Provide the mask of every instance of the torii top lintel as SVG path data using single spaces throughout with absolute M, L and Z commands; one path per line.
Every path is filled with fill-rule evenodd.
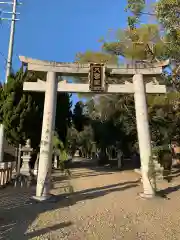
M 89 74 L 90 64 L 72 63 L 64 63 L 60 62 L 46 61 L 38 60 L 30 58 L 23 56 L 19 56 L 20 60 L 22 63 L 27 65 L 28 70 L 32 71 L 43 72 L 55 72 L 60 75 L 69 76 L 78 76 L 85 75 Z M 109 73 L 111 75 L 127 75 L 131 76 L 136 74 L 140 74 L 152 76 L 158 75 L 162 73 L 163 69 L 163 67 L 165 67 L 169 64 L 169 60 L 159 62 L 155 63 L 141 62 L 131 65 L 129 64 L 119 65 L 108 65 L 110 64 L 105 65 L 105 72 Z

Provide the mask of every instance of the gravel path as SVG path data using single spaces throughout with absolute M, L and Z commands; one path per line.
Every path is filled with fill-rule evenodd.
M 166 189 L 169 199 L 156 198 L 152 200 L 143 200 L 137 195 L 142 189 L 142 185 L 138 180 L 139 176 L 132 171 L 126 171 L 122 172 L 103 170 L 99 168 L 92 169 L 88 168 L 76 168 L 72 170 L 73 175 L 70 181 L 66 179 L 57 172 L 54 176 L 54 186 L 52 193 L 58 195 L 59 201 L 52 203 L 33 203 L 29 201 L 29 196 L 33 193 L 28 189 L 13 189 L 9 187 L 0 191 L 0 239 L 13 240 L 20 240 L 29 239 L 36 240 L 41 239 L 54 240 L 58 239 L 67 240 L 117 240 L 121 239 L 130 240 L 180 240 L 180 207 L 179 203 L 180 197 L 180 177 L 178 176 L 170 183 L 162 182 L 158 184 L 159 188 Z M 70 185 L 73 185 L 74 193 L 68 194 L 63 192 L 68 191 Z

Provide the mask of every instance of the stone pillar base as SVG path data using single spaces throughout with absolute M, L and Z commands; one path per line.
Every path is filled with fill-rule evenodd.
M 139 196 L 143 199 L 151 199 L 155 197 L 155 194 L 150 194 L 140 193 Z
M 40 196 L 42 197 L 36 196 L 32 196 L 31 199 L 37 202 L 56 202 L 57 201 L 57 197 L 54 195 L 50 194 L 46 196 Z

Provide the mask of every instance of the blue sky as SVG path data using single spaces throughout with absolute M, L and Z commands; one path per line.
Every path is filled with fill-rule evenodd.
M 80 0 L 22 0 L 23 4 L 17 10 L 21 13 L 19 22 L 17 22 L 16 28 L 13 63 L 13 69 L 17 70 L 20 65 L 18 55 L 23 55 L 44 60 L 51 60 L 65 62 L 65 61 L 70 62 L 74 60 L 76 53 L 88 50 L 100 50 L 100 43 L 97 41 L 102 37 L 106 37 L 109 29 L 115 30 L 126 26 L 127 15 L 124 11 L 126 4 L 126 0 L 92 0 L 90 1 Z M 5 20 L 0 26 L 0 51 L 6 58 L 7 56 L 9 33 L 9 28 L 10 24 Z M 0 54 L 0 80 L 3 81 L 5 76 L 5 60 Z M 73 101 L 77 102 L 77 97 L 73 95 Z M 6 8 L 6 10 L 10 10 L 10 7 Z

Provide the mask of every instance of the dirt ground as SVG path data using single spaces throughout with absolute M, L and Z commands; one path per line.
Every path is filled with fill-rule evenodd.
M 142 185 L 139 180 L 139 175 L 130 170 L 124 171 L 114 171 L 111 169 L 105 169 L 98 167 L 82 167 L 72 169 L 72 177 L 70 181 L 58 171 L 54 173 L 54 184 L 52 193 L 58 196 L 56 202 L 42 203 L 31 202 L 30 197 L 33 193 L 34 189 L 16 188 L 8 187 L 4 189 L 0 189 L 0 239 L 10 240 L 39 239 L 54 240 L 58 239 L 67 240 L 117 240 L 121 239 L 130 240 L 180 240 L 180 178 L 178 170 L 174 170 L 173 179 L 171 183 L 163 181 L 158 183 L 158 187 L 167 194 L 167 198 L 156 198 L 152 200 L 144 200 L 140 198 L 138 194 L 142 191 Z M 69 193 L 72 187 L 75 192 Z

